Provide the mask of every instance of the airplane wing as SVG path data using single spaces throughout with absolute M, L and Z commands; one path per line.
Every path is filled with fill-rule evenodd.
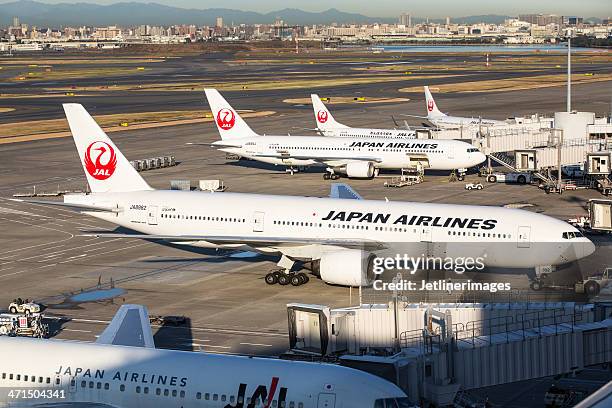
M 358 200 L 363 200 L 363 198 L 354 190 L 348 185 L 343 183 L 332 183 L 329 198 L 351 199 Z
M 231 245 L 240 244 L 249 246 L 254 248 L 263 247 L 291 247 L 309 245 L 319 245 L 340 246 L 338 247 L 372 250 L 380 250 L 386 248 L 386 245 L 379 241 L 370 240 L 336 239 L 320 239 L 312 238 L 306 239 L 289 237 L 267 236 L 223 236 L 189 235 L 158 235 L 136 234 L 106 233 L 96 233 L 92 234 L 82 234 L 81 236 L 101 238 L 132 238 L 150 240 L 162 240 L 175 243 L 183 243 L 203 241 L 219 245 Z
M 103 344 L 155 348 L 154 342 L 147 309 L 141 305 L 126 304 L 121 306 L 108 326 L 97 339 L 96 343 Z
M 10 199 L 10 201 L 21 202 L 31 204 L 36 204 L 56 206 L 65 207 L 77 210 L 97 211 L 118 213 L 123 211 L 123 209 L 118 207 L 100 206 L 83 204 L 75 203 L 68 203 L 61 201 L 39 200 Z

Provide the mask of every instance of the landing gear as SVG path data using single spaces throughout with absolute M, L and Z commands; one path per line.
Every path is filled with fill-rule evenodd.
M 329 167 L 323 175 L 323 179 L 326 180 L 336 180 L 340 178 L 341 177 L 332 170 Z
M 278 283 L 278 273 L 280 272 L 274 271 L 276 272 L 272 272 L 268 273 L 265 277 L 265 280 L 266 284 L 271 285 Z
M 285 286 L 289 284 L 290 283 L 290 279 L 289 275 L 285 273 L 281 273 L 278 277 L 278 282 L 281 286 Z
M 295 175 L 293 174 L 299 171 L 299 169 L 296 169 L 292 166 L 289 167 L 285 169 L 286 173 L 290 173 L 290 175 Z
M 543 287 L 544 286 L 542 280 L 538 278 L 537 278 L 530 283 L 530 288 L 535 291 L 540 291 Z
M 308 282 L 309 280 L 308 276 L 302 272 L 297 273 L 291 272 L 296 262 L 283 254 L 277 264 L 278 268 L 266 274 L 264 279 L 267 285 L 271 285 L 278 284 L 282 286 L 286 286 L 290 284 L 293 286 L 300 286 Z
M 284 271 L 277 271 L 279 270 L 268 273 L 265 277 L 265 282 L 269 285 L 279 284 L 282 286 L 286 286 L 290 284 L 295 287 L 300 286 L 309 282 L 309 278 L 306 274 L 302 272 L 298 273 L 287 273 Z

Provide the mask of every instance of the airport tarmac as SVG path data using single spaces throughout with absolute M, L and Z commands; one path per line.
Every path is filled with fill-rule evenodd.
M 315 278 L 302 287 L 267 286 L 262 277 L 276 265 L 274 259 L 246 252 L 191 251 L 147 241 L 82 237 L 85 232 L 113 230 L 113 225 L 68 210 L 10 201 L 12 194 L 32 191 L 83 190 L 86 182 L 71 137 L 1 145 L 0 151 L 0 306 L 7 305 L 14 297 L 33 298 L 48 305 L 47 315 L 58 318 L 53 325 L 57 339 L 94 340 L 122 303 L 145 303 L 152 315 L 184 315 L 189 319 L 187 326 L 155 328 L 157 346 L 189 350 L 275 356 L 288 349 L 286 304 L 294 302 L 335 306 L 358 305 L 358 290 L 328 285 Z M 219 138 L 212 122 L 168 127 L 117 132 L 109 135 L 130 160 L 173 154 L 180 163 L 177 167 L 143 172 L 143 177 L 155 188 L 168 188 L 172 179 L 221 179 L 233 192 L 328 196 L 330 181 L 324 181 L 318 169 L 290 175 L 280 168 L 249 161 L 226 161 L 225 154 L 205 146 L 187 145 L 191 142 L 211 142 Z M 423 184 L 402 189 L 383 188 L 383 179 L 346 181 L 367 199 L 496 205 L 532 204 L 526 209 L 565 219 L 585 213 L 585 200 L 602 197 L 596 191 L 584 190 L 549 196 L 536 187 L 486 183 L 483 191 L 466 191 L 463 183 L 449 183 L 447 174 L 429 174 Z M 63 117 L 61 102 L 80 102 L 93 114 L 188 109 L 208 109 L 201 89 L 185 92 L 124 92 L 76 97 L 0 99 L 0 106 L 14 106 L 16 110 L 0 115 L 0 123 Z M 479 115 L 497 119 L 531 113 L 551 113 L 565 108 L 565 88 L 558 87 L 533 90 L 493 93 L 435 94 L 440 109 L 459 115 Z M 386 104 L 350 104 L 330 106 L 336 119 L 352 126 L 393 127 L 391 115 L 424 113 L 423 95 L 397 92 L 407 84 L 389 82 L 356 86 L 322 87 L 314 90 L 322 96 L 409 97 L 409 102 Z M 275 115 L 247 120 L 254 130 L 268 134 L 313 134 L 314 119 L 310 105 L 295 106 L 282 102 L 288 97 L 308 97 L 312 89 L 223 92 L 236 109 L 273 110 Z M 219 55 L 211 62 L 205 57 L 191 62 L 169 61 L 167 66 L 144 71 L 142 81 L 154 83 L 180 72 L 195 79 L 205 74 L 220 80 L 236 81 L 254 75 L 271 78 L 279 76 L 266 65 L 228 67 Z M 569 284 L 583 276 L 598 272 L 612 256 L 609 238 L 595 236 L 600 248 L 594 255 L 558 273 L 557 284 Z M 574 85 L 573 106 L 578 110 L 609 112 L 609 82 Z M 511 273 L 503 275 L 525 300 L 585 300 L 566 291 L 529 292 L 527 275 Z M 336 75 L 368 76 L 348 64 L 328 61 L 323 64 L 300 65 L 299 70 L 315 75 L 331 70 Z M 441 57 L 419 56 L 424 60 L 410 63 L 451 63 L 463 58 L 478 64 L 480 56 Z M 484 79 L 508 77 L 504 70 L 488 73 L 479 68 L 467 75 Z M 0 86 L 1 93 L 16 89 L 34 94 L 43 84 Z M 363 291 L 363 301 L 388 302 L 390 295 Z M 410 86 L 456 81 L 451 75 L 434 81 L 410 80 Z M 452 300 L 447 296 L 437 294 L 414 301 Z M 499 294 L 487 299 L 501 302 L 520 298 Z M 82 79 L 78 85 L 101 84 L 102 79 Z M 587 65 L 575 64 L 577 72 L 594 68 Z M 59 80 L 54 86 L 69 84 L 75 80 Z M 537 74 L 560 72 L 546 67 Z M 133 76 L 111 80 L 133 82 Z M 473 173 L 466 181 L 478 180 Z M 282 71 L 298 69 L 287 65 Z
M 190 324 L 181 328 L 165 327 L 157 331 L 156 339 L 161 347 L 260 355 L 278 355 L 288 348 L 286 304 L 292 302 L 341 306 L 358 304 L 358 291 L 326 284 L 315 278 L 302 287 L 267 286 L 263 280 L 264 274 L 275 266 L 273 259 L 242 252 L 234 253 L 207 251 L 196 253 L 140 240 L 104 239 L 79 236 L 84 233 L 113 230 L 113 225 L 68 210 L 6 200 L 14 193 L 26 192 L 35 185 L 38 192 L 84 188 L 85 181 L 71 138 L 4 145 L 0 153 L 3 183 L 0 189 L 0 264 L 0 306 L 16 297 L 33 298 L 48 304 L 48 315 L 67 318 L 58 327 L 57 338 L 94 340 L 121 303 L 141 303 L 147 305 L 152 315 L 186 315 Z M 114 133 L 110 136 L 130 160 L 168 154 L 175 155 L 180 164 L 175 167 L 144 172 L 143 177 L 156 188 L 167 188 L 172 179 L 223 179 L 230 191 L 317 196 L 329 195 L 329 184 L 316 169 L 290 176 L 283 169 L 247 161 L 226 161 L 224 154 L 208 147 L 188 145 L 189 142 L 212 142 L 218 137 L 210 123 Z M 531 209 L 563 219 L 584 213 L 584 200 L 600 196 L 594 191 L 567 192 L 560 196 L 547 196 L 538 187 L 488 184 L 483 191 L 465 191 L 462 183 L 449 183 L 445 174 L 429 175 L 423 184 L 402 189 L 385 189 L 382 179 L 348 181 L 364 198 L 431 202 L 497 205 L 529 203 Z M 290 116 L 278 115 L 249 121 L 255 129 L 281 132 L 288 123 L 307 123 L 311 114 L 299 111 Z M 595 254 L 561 274 L 569 281 L 578 275 L 596 273 L 610 256 L 610 246 L 604 246 Z M 525 300 L 580 300 L 565 292 L 531 292 Z M 505 276 L 517 289 L 528 290 L 527 275 L 510 274 Z M 370 299 L 389 301 L 390 295 L 364 291 L 364 302 Z M 367 122 L 363 115 L 353 115 L 362 123 Z M 496 301 L 510 300 L 500 293 Z M 605 239 L 597 238 L 604 245 L 610 245 Z M 429 301 L 445 299 L 432 296 Z M 478 179 L 474 174 L 467 181 Z M 110 289 L 111 278 L 115 289 Z

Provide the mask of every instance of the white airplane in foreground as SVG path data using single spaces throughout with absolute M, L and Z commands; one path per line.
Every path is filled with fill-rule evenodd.
M 382 138 L 305 136 L 277 136 L 259 135 L 253 131 L 239 115 L 215 89 L 206 89 L 205 91 L 221 140 L 211 144 L 225 152 L 267 163 L 288 166 L 293 173 L 293 166 L 321 166 L 326 167 L 325 179 L 337 179 L 339 174 L 357 178 L 370 178 L 375 176 L 380 169 L 405 169 L 417 167 L 418 163 L 425 169 L 458 171 L 460 175 L 466 173 L 468 168 L 476 166 L 484 161 L 486 156 L 473 146 L 465 142 L 454 140 L 416 140 Z
M 424 86 L 427 114 L 426 119 L 437 127 L 444 128 L 453 128 L 472 125 L 503 125 L 507 122 L 497 120 L 480 118 L 452 116 L 446 114 L 440 111 L 430 91 L 428 86 Z
M 313 107 L 314 115 L 317 126 L 316 130 L 323 136 L 340 137 L 365 138 L 392 138 L 415 139 L 417 134 L 413 131 L 408 129 L 388 129 L 366 128 L 356 128 L 347 126 L 336 121 L 332 115 L 317 94 L 311 94 L 311 98 Z
M 381 254 L 462 258 L 484 258 L 484 266 L 508 268 L 532 268 L 537 266 L 565 264 L 587 256 L 596 250 L 594 244 L 568 223 L 548 216 L 523 210 L 500 207 L 364 200 L 347 185 L 334 184 L 329 198 L 237 193 L 214 193 L 198 191 L 156 190 L 150 187 L 80 104 L 64 104 L 64 108 L 91 193 L 63 195 L 63 202 L 42 201 L 42 203 L 72 207 L 89 215 L 132 230 L 138 234 L 92 234 L 100 237 L 149 239 L 199 247 L 243 249 L 282 256 L 278 264 L 286 272 L 266 275 L 266 283 L 301 284 L 305 275 L 289 273 L 295 261 L 312 261 L 313 272 L 325 282 L 348 286 L 369 285 L 373 278 L 372 260 Z
M 109 408 L 159 408 L 176 407 L 231 408 L 290 408 L 369 408 L 388 407 L 407 408 L 411 406 L 404 392 L 397 386 L 379 377 L 358 370 L 337 365 L 181 351 L 156 349 L 154 342 L 146 308 L 138 305 L 123 305 L 95 343 L 0 336 L 0 407 L 73 408 L 86 407 Z

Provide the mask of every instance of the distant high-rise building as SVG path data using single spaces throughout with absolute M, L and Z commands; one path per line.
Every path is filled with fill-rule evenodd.
M 525 14 L 523 15 L 519 15 L 519 20 L 527 22 L 531 24 L 543 26 L 550 24 L 556 24 L 561 25 L 563 21 L 563 17 L 555 15 L 531 14 Z
M 574 26 L 583 24 L 583 19 L 582 17 L 568 16 L 563 18 L 565 24 Z
M 20 21 L 19 17 L 15 16 L 14 18 L 13 16 L 12 23 L 12 27 L 20 27 Z
M 446 18 L 446 26 L 449 26 L 450 24 L 450 18 L 448 15 Z
M 402 13 L 399 18 L 399 24 L 409 27 L 411 26 L 411 15 L 407 13 Z
M 223 27 L 223 18 L 221 17 L 217 17 L 216 20 L 216 27 L 221 28 Z

